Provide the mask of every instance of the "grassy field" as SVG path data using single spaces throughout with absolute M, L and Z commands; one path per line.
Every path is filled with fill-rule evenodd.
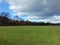
M 60 26 L 10 26 L 12 27 L 8 26 L 2 27 L 1 25 L 0 30 L 0 45 L 60 45 Z

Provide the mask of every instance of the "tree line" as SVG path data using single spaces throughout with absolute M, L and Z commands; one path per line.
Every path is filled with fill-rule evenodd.
M 27 20 L 25 21 L 20 18 L 17 16 L 15 16 L 15 19 L 8 18 L 10 17 L 10 16 L 8 12 L 1 12 L 0 15 L 0 26 L 26 26 L 24 25 L 29 26 L 27 25 L 36 26 L 40 26 L 53 25 L 60 25 L 60 23 L 54 23 L 46 22 L 48 23 L 42 22 L 32 22 Z M 19 18 L 21 20 L 18 20 Z M 16 18 L 17 20 L 15 20 Z

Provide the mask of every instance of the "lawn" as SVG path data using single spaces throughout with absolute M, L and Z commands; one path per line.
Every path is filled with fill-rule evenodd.
M 60 26 L 1 26 L 0 29 L 0 45 L 60 45 Z

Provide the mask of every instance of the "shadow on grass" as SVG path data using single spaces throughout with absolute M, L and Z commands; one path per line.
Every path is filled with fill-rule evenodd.
M 3 39 L 1 36 L 0 38 L 0 45 L 14 45 L 12 44 L 10 43 L 12 42 L 8 42 L 10 41 Z

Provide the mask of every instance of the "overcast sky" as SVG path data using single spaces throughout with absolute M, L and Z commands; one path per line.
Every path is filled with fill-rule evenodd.
M 11 16 L 16 15 L 17 15 L 25 20 L 35 21 L 39 21 L 43 22 L 41 21 L 46 22 L 59 23 L 60 21 L 60 0 L 0 0 L 0 10 L 3 11 L 1 10 L 6 11 L 7 11 L 11 13 L 13 15 Z

